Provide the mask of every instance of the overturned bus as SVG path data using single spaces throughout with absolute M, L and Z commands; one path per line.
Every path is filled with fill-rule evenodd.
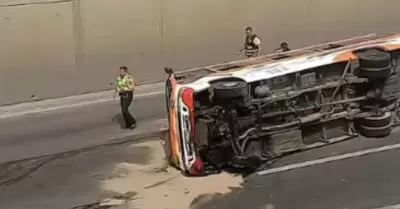
M 286 154 L 327 145 L 350 139 L 360 135 L 367 137 L 383 137 L 390 134 L 394 126 L 399 124 L 399 108 L 398 99 L 400 87 L 398 70 L 400 49 L 400 35 L 378 36 L 374 34 L 311 46 L 291 51 L 223 64 L 176 72 L 169 68 L 164 69 L 169 74 L 165 88 L 169 126 L 169 139 L 165 140 L 164 146 L 169 162 L 189 175 L 202 175 L 217 172 L 227 167 L 251 168 L 258 169 L 270 161 Z

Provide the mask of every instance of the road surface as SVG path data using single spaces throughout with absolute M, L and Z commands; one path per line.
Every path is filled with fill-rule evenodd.
M 129 150 L 126 143 L 81 150 L 79 149 L 95 145 L 106 144 L 120 136 L 130 137 L 139 129 L 143 131 L 154 131 L 153 122 L 166 117 L 165 109 L 164 96 L 160 94 L 148 96 L 135 100 L 131 107 L 132 112 L 138 120 L 137 130 L 121 130 L 120 125 L 114 119 L 120 110 L 118 101 L 111 101 L 73 108 L 62 109 L 48 112 L 0 119 L 0 209 L 23 209 L 27 208 L 44 209 L 70 209 L 76 206 L 87 204 L 94 202 L 104 195 L 99 189 L 100 181 L 106 179 L 116 163 L 127 162 L 145 163 L 148 150 L 145 148 Z M 69 151 L 61 155 L 56 153 Z
M 148 147 L 133 148 L 126 144 L 120 144 L 87 150 L 69 155 L 59 156 L 52 158 L 45 158 L 34 160 L 29 160 L 14 164 L 8 167 L 9 172 L 5 173 L 5 165 L 0 165 L 0 208 L 5 209 L 75 209 L 74 207 L 95 203 L 104 198 L 118 195 L 101 190 L 103 181 L 112 177 L 112 172 L 117 164 L 123 162 L 130 163 L 145 164 L 148 160 Z M 76 208 L 78 209 L 101 209 L 99 208 L 91 207 Z
M 370 209 L 376 209 L 384 206 L 398 204 L 400 199 L 400 170 L 397 160 L 400 156 L 399 143 L 400 132 L 396 132 L 393 136 L 382 139 L 365 139 L 361 138 L 285 157 L 275 164 L 276 169 L 304 162 L 312 162 L 310 166 L 264 175 L 254 175 L 247 178 L 242 188 L 237 188 L 238 184 L 226 185 L 227 189 L 234 191 L 216 198 L 206 207 L 193 207 L 193 209 L 244 209 L 268 209 L 260 207 L 266 204 L 274 205 L 276 209 Z M 94 203 L 103 198 L 111 197 L 118 194 L 102 189 L 106 181 L 118 177 L 113 176 L 113 170 L 122 163 L 147 164 L 150 160 L 149 156 L 150 148 L 145 146 L 133 147 L 128 143 L 116 145 L 111 145 L 60 156 L 25 161 L 13 164 L 5 175 L 0 178 L 0 208 L 11 209 L 23 209 L 27 208 L 44 209 L 83 209 L 73 207 Z M 127 176 L 123 188 L 118 187 L 122 191 L 137 188 L 135 175 L 129 176 L 123 170 L 119 177 Z M 318 164 L 314 159 L 324 159 L 334 156 L 342 156 L 347 153 L 353 153 L 349 158 Z M 361 150 L 373 150 L 383 146 L 388 147 L 382 152 L 373 152 L 368 155 L 362 156 L 355 154 Z M 208 180 L 213 181 L 212 177 L 197 179 L 202 184 L 206 184 Z M 192 191 L 196 191 L 196 179 L 191 179 Z M 169 195 L 161 196 L 163 201 L 168 201 Z M 211 182 L 214 186 L 220 184 L 221 180 Z M 158 184 L 146 183 L 157 189 Z M 137 209 L 134 207 L 121 207 L 125 209 Z M 0 169 L 5 170 L 5 165 L 1 165 Z M 186 196 L 182 189 L 182 199 Z M 172 191 L 179 192 L 175 186 Z M 84 209 L 100 209 L 88 207 Z M 210 193 L 215 192 L 210 187 Z
M 400 209 L 400 168 L 398 159 L 400 158 L 400 131 L 398 130 L 389 137 L 381 139 L 369 139 L 361 138 L 334 145 L 297 154 L 284 158 L 275 164 L 274 168 L 284 168 L 282 172 L 275 172 L 263 175 L 264 171 L 246 178 L 243 187 L 225 195 L 217 197 L 206 206 L 194 208 L 198 209 L 244 209 L 361 209 L 374 209 L 391 206 L 386 209 Z M 384 151 L 379 151 L 378 147 L 384 146 Z M 285 168 L 293 168 L 289 171 Z
M 16 160 L 44 155 L 71 149 L 78 149 L 94 143 L 98 144 L 103 142 L 106 143 L 109 139 L 117 135 L 133 133 L 137 130 L 121 130 L 119 124 L 113 120 L 120 110 L 118 101 L 113 101 L 85 106 L 48 112 L 3 119 L 0 120 L 0 163 L 9 161 Z M 155 95 L 135 100 L 131 109 L 137 120 L 139 129 L 144 124 L 148 124 L 157 119 L 164 118 L 166 115 L 164 99 L 163 95 Z
M 106 143 L 116 134 L 131 132 L 122 130 L 111 120 L 119 111 L 117 102 L 107 102 L 94 105 L 5 119 L 0 120 L 0 208 L 11 209 L 33 208 L 38 209 L 67 209 L 95 202 L 100 198 L 110 196 L 99 189 L 101 182 L 108 178 L 115 165 L 122 162 L 146 163 L 148 152 L 147 147 L 133 149 L 127 144 L 117 144 L 53 156 L 38 157 L 58 150 L 83 148 L 92 142 Z M 273 167 L 282 168 L 304 162 L 311 162 L 310 166 L 264 175 L 253 175 L 247 178 L 242 188 L 216 198 L 206 207 L 199 207 L 194 209 L 212 208 L 225 209 L 260 209 L 267 204 L 273 205 L 276 209 L 374 209 L 389 205 L 400 204 L 400 168 L 397 161 L 400 156 L 399 143 L 400 131 L 397 131 L 389 137 L 381 139 L 357 139 L 285 157 L 276 163 Z M 165 106 L 162 95 L 138 99 L 132 108 L 139 122 L 144 122 L 165 117 Z M 350 155 L 351 157 L 330 162 L 316 163 L 315 159 L 324 159 L 334 156 L 342 156 L 347 153 L 357 153 L 361 150 L 368 150 L 393 144 L 386 151 L 374 152 L 364 156 Z M 5 162 L 37 156 L 37 158 L 10 164 Z

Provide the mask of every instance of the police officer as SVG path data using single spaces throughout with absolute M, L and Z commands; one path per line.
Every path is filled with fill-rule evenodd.
M 260 55 L 261 53 L 261 41 L 259 37 L 255 34 L 254 35 L 252 27 L 248 26 L 250 27 L 246 27 L 245 32 L 246 34 L 244 47 L 237 53 L 240 54 L 243 50 L 245 55 L 248 58 L 256 57 Z
M 134 94 L 134 89 L 135 89 L 133 77 L 128 73 L 128 68 L 125 66 L 121 66 L 120 69 L 119 75 L 117 78 L 117 87 L 116 92 L 119 94 L 120 98 L 121 110 L 123 118 L 125 122 L 125 128 L 127 128 L 132 129 L 136 127 L 136 119 L 131 115 L 129 111 L 129 107 L 132 102 Z

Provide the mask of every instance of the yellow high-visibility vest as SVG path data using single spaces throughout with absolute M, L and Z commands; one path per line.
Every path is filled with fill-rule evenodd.
M 132 76 L 131 76 L 127 74 L 122 78 L 119 76 L 117 78 L 117 83 L 118 87 L 117 85 L 118 90 L 124 90 L 128 88 L 129 88 L 130 85 L 129 82 L 130 81 L 132 80 Z M 133 85 L 132 83 L 131 85 Z

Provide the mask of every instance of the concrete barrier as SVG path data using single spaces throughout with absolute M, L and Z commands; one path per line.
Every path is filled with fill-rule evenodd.
M 240 1 L 222 0 L 218 1 L 204 0 L 200 1 L 162 0 L 67 0 L 60 1 L 37 0 L 7 0 L 0 3 L 0 105 L 65 96 L 83 93 L 110 89 L 120 65 L 128 65 L 139 84 L 163 80 L 164 76 L 163 67 L 167 66 L 176 69 L 184 69 L 215 64 L 240 59 L 236 54 L 243 42 L 245 26 L 250 25 L 254 27 L 257 34 L 262 38 L 264 51 L 269 52 L 285 39 L 293 48 L 370 33 L 383 33 L 400 31 L 397 20 L 400 16 L 396 10 L 400 4 L 398 0 L 372 1 L 356 0 L 352 1 L 338 0 L 280 0 L 264 1 L 258 0 Z

